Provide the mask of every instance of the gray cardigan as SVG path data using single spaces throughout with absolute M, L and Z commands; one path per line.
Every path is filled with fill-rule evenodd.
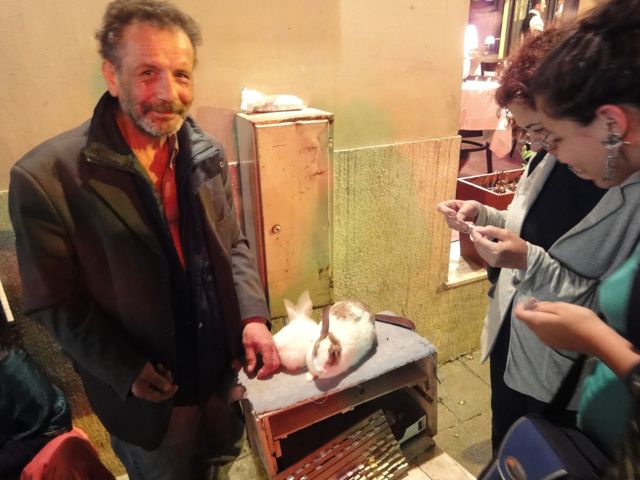
M 527 270 L 502 269 L 491 301 L 481 337 L 482 362 L 488 358 L 512 300 L 514 305 L 531 296 L 544 301 L 562 301 L 582 305 L 598 311 L 596 293 L 599 282 L 613 272 L 631 253 L 640 235 L 640 173 L 635 173 L 620 185 L 611 188 L 589 214 L 554 243 L 548 252 L 536 245 L 528 244 Z M 559 352 L 546 346 L 523 324 L 512 313 L 510 345 L 504 380 L 509 387 L 544 402 L 550 401 L 573 362 L 575 354 L 571 352 Z M 520 182 L 513 201 L 506 212 L 481 205 L 477 225 L 494 225 L 519 234 L 526 214 L 541 191 L 557 160 L 548 154 L 526 180 Z M 577 409 L 577 394 L 569 407 Z

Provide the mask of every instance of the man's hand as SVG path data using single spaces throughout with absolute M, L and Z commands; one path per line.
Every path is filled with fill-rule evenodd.
M 245 364 L 247 375 L 253 374 L 257 364 L 257 354 L 261 354 L 263 366 L 257 373 L 257 379 L 263 379 L 268 377 L 272 374 L 280 367 L 280 359 L 271 334 L 264 323 L 256 322 L 250 322 L 244 328 L 242 335 L 242 340 L 245 351 L 246 365 Z
M 495 267 L 518 269 L 527 269 L 527 260 L 528 244 L 516 234 L 508 230 L 492 226 L 476 227 L 470 234 L 477 252 L 490 266 Z M 491 240 L 496 238 L 497 242 Z
M 178 391 L 178 386 L 173 384 L 173 380 L 171 371 L 167 370 L 163 365 L 158 363 L 155 368 L 150 362 L 147 362 L 132 384 L 131 389 L 133 395 L 138 398 L 156 403 L 159 403 L 172 397 Z

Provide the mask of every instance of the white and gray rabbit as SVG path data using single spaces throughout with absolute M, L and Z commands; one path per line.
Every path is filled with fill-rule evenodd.
M 377 339 L 374 316 L 366 306 L 359 302 L 351 300 L 345 300 L 326 307 L 322 314 L 322 327 L 320 335 L 308 353 L 306 363 L 309 371 L 308 379 L 319 378 L 329 378 L 337 376 L 347 371 L 358 364 L 377 344 Z
M 280 358 L 283 369 L 292 373 L 305 367 L 307 354 L 314 342 L 318 337 L 320 330 L 320 326 L 311 317 L 311 312 L 313 307 L 309 292 L 305 290 L 299 297 L 297 305 L 294 306 L 289 300 L 285 299 L 284 301 L 288 316 L 287 324 L 273 336 L 274 342 Z

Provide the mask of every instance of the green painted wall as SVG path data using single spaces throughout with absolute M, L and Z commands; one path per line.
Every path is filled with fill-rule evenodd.
M 334 298 L 357 298 L 366 302 L 374 311 L 389 310 L 414 320 L 417 330 L 438 347 L 440 362 L 477 348 L 481 323 L 487 305 L 484 299 L 485 281 L 452 290 L 444 289 L 448 268 L 450 232 L 433 206 L 441 199 L 453 197 L 458 163 L 459 140 L 458 136 L 440 139 L 336 152 L 334 159 L 334 206 L 335 218 L 334 241 Z

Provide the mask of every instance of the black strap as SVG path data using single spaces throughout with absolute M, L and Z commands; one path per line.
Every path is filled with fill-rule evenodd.
M 529 176 L 547 154 L 547 150 L 539 150 L 534 157 L 529 163 L 529 167 L 527 172 L 527 176 Z M 486 268 L 488 281 L 493 285 L 497 283 L 501 271 L 501 267 L 493 267 L 487 264 Z
M 550 420 L 558 420 L 563 412 L 567 407 L 577 388 L 582 372 L 587 356 L 581 353 L 577 358 L 563 380 L 560 386 L 552 399 L 543 412 L 544 417 Z
M 640 348 L 640 323 L 638 320 L 637 316 L 640 311 L 640 269 L 639 267 L 635 274 L 628 302 L 626 314 L 626 337 L 636 348 Z
M 530 23 L 533 18 L 533 17 L 537 15 L 531 11 L 524 19 L 521 25 L 521 33 L 524 34 L 529 32 L 530 30 Z
M 529 167 L 527 172 L 527 176 L 530 176 L 535 169 L 547 154 L 547 150 L 541 149 L 536 154 L 530 161 L 529 163 Z

